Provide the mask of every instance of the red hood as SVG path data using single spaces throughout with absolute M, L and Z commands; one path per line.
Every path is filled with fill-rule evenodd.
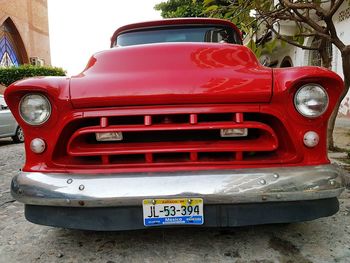
M 71 79 L 70 90 L 73 106 L 77 108 L 138 105 L 183 104 L 232 103 L 258 103 L 269 102 L 272 94 L 272 70 L 261 66 L 253 54 L 248 48 L 239 45 L 221 44 L 186 43 L 173 43 L 171 44 L 157 44 L 126 47 L 120 47 L 99 53 L 91 58 L 87 67 L 81 74 Z

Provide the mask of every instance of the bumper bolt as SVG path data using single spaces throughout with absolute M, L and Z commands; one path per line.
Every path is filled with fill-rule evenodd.
M 192 199 L 188 199 L 187 201 L 189 205 L 190 204 L 192 203 Z
M 336 183 L 334 180 L 331 180 L 329 181 L 330 185 L 334 186 Z
M 85 186 L 84 188 L 84 185 L 80 185 L 79 188 L 80 191 L 84 190 Z
M 258 182 L 262 185 L 265 185 L 266 184 L 266 180 L 262 179 Z
M 281 194 L 277 194 L 276 198 L 279 199 L 283 198 L 282 197 Z
M 276 179 L 280 178 L 279 177 L 279 175 L 277 174 L 273 174 L 273 177 Z
M 72 179 L 68 179 L 67 182 L 67 184 L 70 184 L 74 181 Z
M 154 205 L 156 204 L 156 200 L 153 199 L 152 202 L 153 206 Z

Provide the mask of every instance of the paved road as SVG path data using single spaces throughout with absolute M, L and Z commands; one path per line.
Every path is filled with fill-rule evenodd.
M 9 192 L 10 179 L 17 173 L 24 160 L 22 144 L 13 145 L 10 141 L 0 140 L 0 263 L 25 262 L 99 262 L 107 263 L 118 262 L 249 262 L 259 263 L 278 262 L 350 262 L 350 191 L 342 194 L 340 212 L 335 216 L 310 222 L 286 225 L 273 225 L 238 228 L 226 230 L 212 229 L 174 229 L 143 231 L 113 232 L 94 232 L 59 229 L 31 224 L 24 219 L 23 212 L 23 205 L 13 200 Z

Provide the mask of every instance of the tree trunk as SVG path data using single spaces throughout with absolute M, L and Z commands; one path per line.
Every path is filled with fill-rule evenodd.
M 319 49 L 319 51 L 322 61 L 322 66 L 329 69 L 331 68 L 331 57 L 329 55 L 327 51 L 327 41 L 326 39 L 322 39 L 321 42 Z
M 329 120 L 327 134 L 328 146 L 329 150 L 335 151 L 338 148 L 334 145 L 333 134 L 335 123 L 335 122 L 339 109 L 340 105 L 342 101 L 346 95 L 349 89 L 350 83 L 350 45 L 348 45 L 341 51 L 342 59 L 342 65 L 344 77 L 344 90 L 340 98 L 337 103 L 333 112 Z

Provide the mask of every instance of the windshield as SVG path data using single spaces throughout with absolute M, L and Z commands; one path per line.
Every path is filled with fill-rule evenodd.
M 195 26 L 191 25 L 186 27 L 167 27 L 152 29 L 147 29 L 136 31 L 132 31 L 123 33 L 117 37 L 116 41 L 115 46 L 127 46 L 145 44 L 155 43 L 172 42 L 202 42 L 225 43 L 240 44 L 239 38 L 234 30 L 229 27 L 219 26 Z

